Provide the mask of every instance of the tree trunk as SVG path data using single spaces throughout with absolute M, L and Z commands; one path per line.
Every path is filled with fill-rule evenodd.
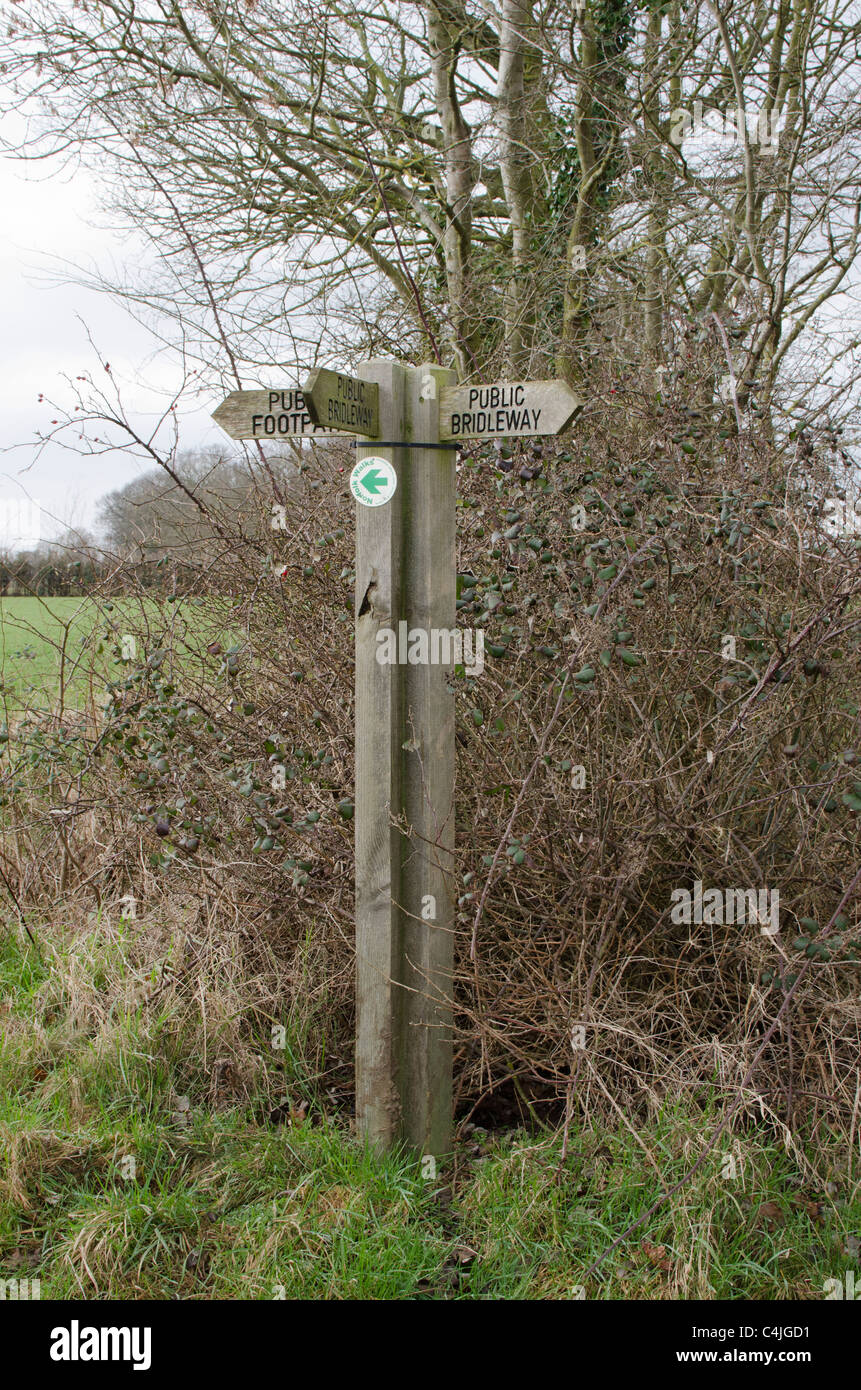
M 456 30 L 444 17 L 438 5 L 431 0 L 427 12 L 428 29 L 436 109 L 441 122 L 445 185 L 445 211 L 444 252 L 449 312 L 448 336 L 453 359 L 460 379 L 467 379 L 477 368 L 477 323 L 471 302 L 472 191 L 474 184 L 471 131 L 463 116 L 456 93 L 455 74 L 461 39 Z

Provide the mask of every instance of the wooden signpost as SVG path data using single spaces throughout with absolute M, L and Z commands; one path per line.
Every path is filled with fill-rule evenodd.
M 398 631 L 401 621 L 413 629 L 453 631 L 455 624 L 455 448 L 439 448 L 439 393 L 454 381 L 454 373 L 431 365 L 411 368 L 379 360 L 360 367 L 361 375 L 380 386 L 382 445 L 363 441 L 357 449 L 359 463 L 369 456 L 384 458 L 397 471 L 397 489 L 386 507 L 357 507 L 356 572 L 356 920 L 357 980 L 356 1101 L 359 1126 L 371 1141 L 385 1147 L 403 1139 L 425 1156 L 451 1151 L 452 1099 L 452 992 L 454 925 L 454 699 L 450 669 L 441 664 L 380 663 L 378 634 Z
M 317 369 L 311 373 L 304 385 L 304 394 L 311 416 L 318 425 L 331 429 L 340 429 L 370 437 L 380 437 L 379 384 L 326 369 Z
M 239 440 L 271 439 L 301 436 L 324 437 L 346 437 L 340 430 L 329 429 L 316 423 L 309 412 L 304 393 L 297 386 L 275 390 L 235 391 L 230 393 L 211 416 L 231 438 Z
M 480 439 L 559 434 L 583 405 L 565 383 L 556 380 L 457 387 L 443 391 L 440 404 L 440 436 L 443 440 Z
M 423 1155 L 442 1156 L 452 1148 L 452 1047 L 454 927 L 455 713 L 450 661 L 380 660 L 387 633 L 424 631 L 427 637 L 456 630 L 455 447 L 459 440 L 559 433 L 581 406 L 564 382 L 539 382 L 457 387 L 454 373 L 429 363 L 415 368 L 379 358 L 361 365 L 356 378 L 325 369 L 312 372 L 301 391 L 233 392 L 213 415 L 232 437 L 260 439 L 321 432 L 356 435 L 356 463 L 350 488 L 357 502 L 355 628 L 356 1115 L 359 1131 L 376 1147 L 405 1142 Z

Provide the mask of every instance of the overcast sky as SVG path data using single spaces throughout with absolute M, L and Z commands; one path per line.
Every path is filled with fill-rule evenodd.
M 0 158 L 0 299 L 3 331 L 0 340 L 0 545 L 14 543 L 13 533 L 33 516 L 29 501 L 40 503 L 42 536 L 47 539 L 67 525 L 92 527 L 98 499 L 142 471 L 142 466 L 117 453 L 90 459 L 52 442 L 36 457 L 36 431 L 48 432 L 57 413 L 37 398 L 70 403 L 75 399 L 62 377 L 96 373 L 100 362 L 87 338 L 88 329 L 123 390 L 123 397 L 138 422 L 154 421 L 181 369 L 143 326 L 109 296 L 75 282 L 75 266 L 88 270 L 121 266 L 141 250 L 108 226 L 98 207 L 98 191 L 90 175 L 79 172 L 73 177 L 41 162 Z M 212 401 L 197 410 L 187 409 L 180 419 L 180 445 L 224 442 L 224 435 L 207 417 Z

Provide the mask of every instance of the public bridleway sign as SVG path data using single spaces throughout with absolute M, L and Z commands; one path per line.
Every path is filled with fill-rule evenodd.
M 304 384 L 304 393 L 309 412 L 318 425 L 368 437 L 379 437 L 379 385 L 327 369 L 317 369 L 311 373 Z
M 481 439 L 559 434 L 583 405 L 572 390 L 562 381 L 543 381 L 512 383 L 507 382 L 443 389 L 440 398 L 440 440 Z

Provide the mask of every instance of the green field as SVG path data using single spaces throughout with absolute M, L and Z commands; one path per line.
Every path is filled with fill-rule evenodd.
M 153 643 L 171 645 L 174 634 L 196 647 L 218 635 L 227 641 L 225 625 L 212 615 L 212 603 L 207 599 L 205 612 L 201 612 L 202 599 L 165 605 L 154 599 L 109 601 L 99 604 L 88 598 L 67 597 L 41 598 L 27 596 L 0 598 L 0 710 L 7 721 L 25 710 L 42 712 L 59 707 L 83 711 L 93 700 L 103 704 L 105 682 L 116 678 L 122 668 L 118 647 L 124 634 L 147 631 Z
M 0 600 L 0 677 L 3 702 L 10 713 L 23 708 L 44 709 L 54 705 L 61 688 L 61 671 L 68 704 L 80 708 L 85 701 L 90 682 L 90 660 L 93 649 L 94 626 L 98 615 L 90 599 L 64 598 L 11 597 Z

